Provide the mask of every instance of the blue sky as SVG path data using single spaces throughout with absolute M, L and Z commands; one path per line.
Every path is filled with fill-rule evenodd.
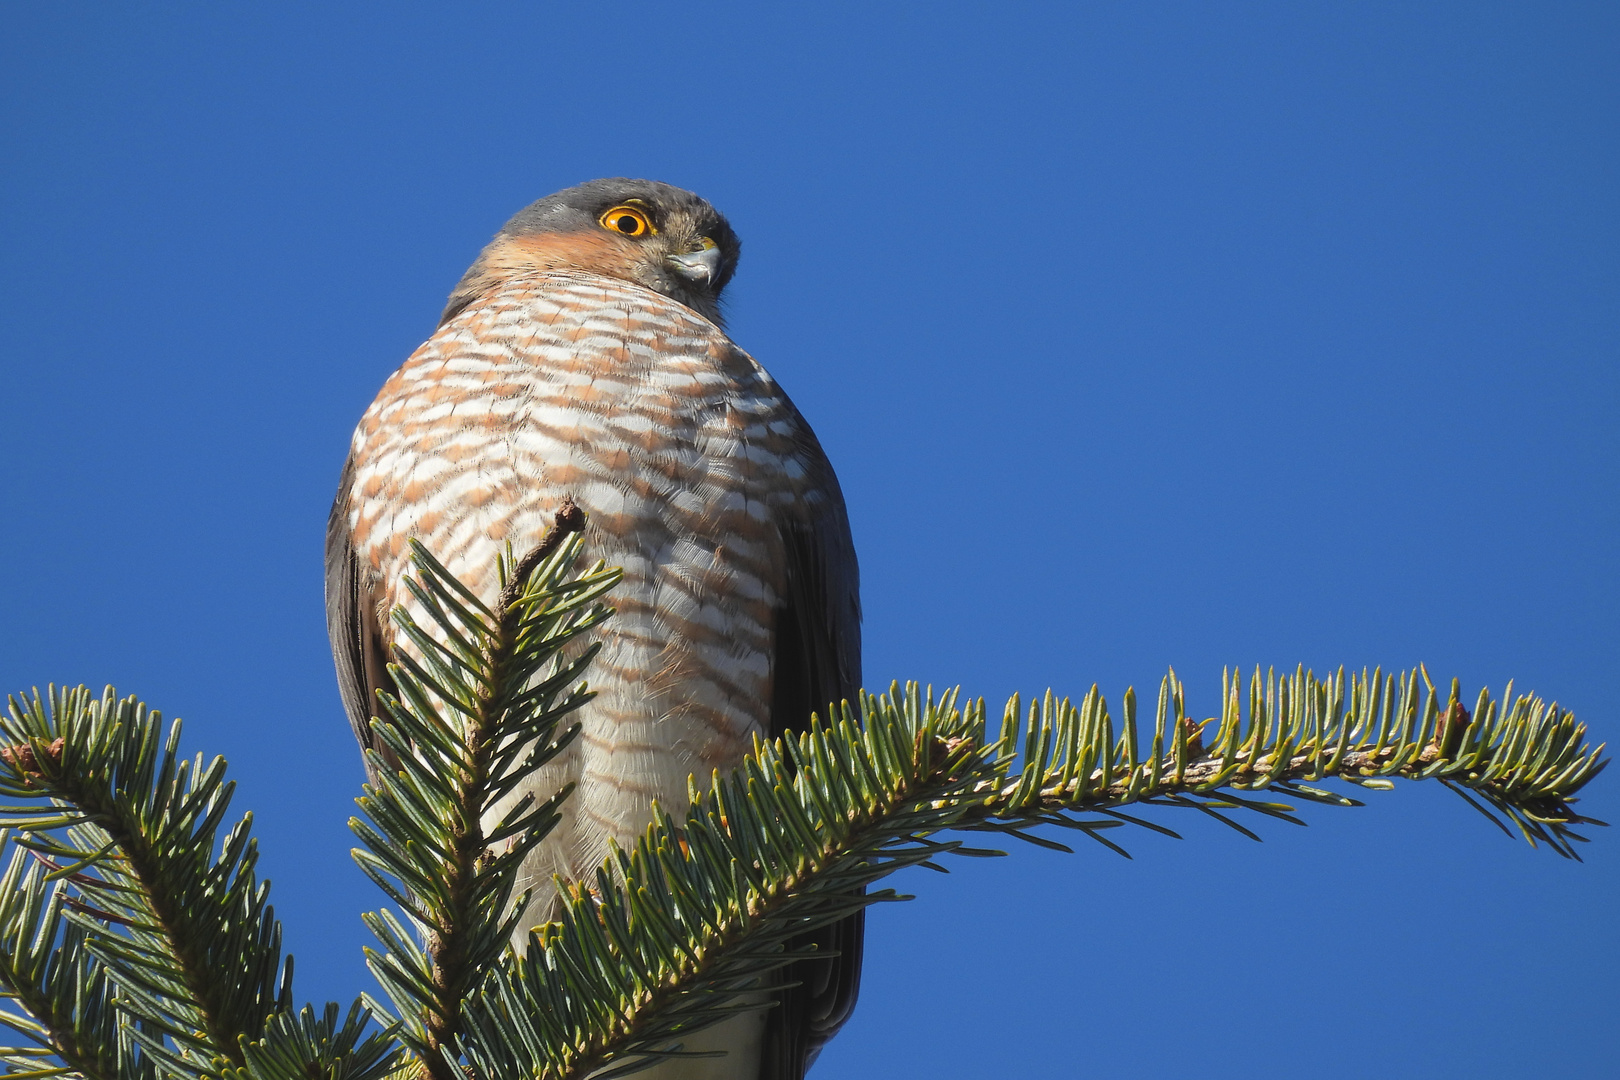
M 320 536 L 351 428 L 386 376 L 430 331 L 446 293 L 492 231 L 532 198 L 598 175 L 647 176 L 695 189 L 728 213 L 744 242 L 729 328 L 792 392 L 841 473 L 864 571 L 868 685 L 917 678 L 1002 700 L 1014 690 L 1152 689 L 1174 663 L 1199 714 L 1214 712 L 1222 665 L 1409 666 L 1554 697 L 1613 740 L 1620 653 L 1620 234 L 1620 14 L 1606 4 L 700 5 L 282 5 L 13 5 L 0 44 L 0 576 L 0 684 L 110 682 L 186 719 L 188 747 L 229 757 L 307 998 L 349 998 L 366 986 L 359 912 L 380 902 L 347 857 L 361 769 L 335 691 L 322 616 Z M 862 1005 L 815 1077 L 921 1076 L 1612 1077 L 1620 1000 L 1619 839 L 1598 829 L 1583 866 L 1508 841 L 1447 792 L 1410 785 L 1357 810 L 1309 809 L 1309 829 L 1266 822 L 1264 844 L 1174 817 L 1188 839 L 1133 836 L 1134 859 L 1032 850 L 898 883 L 920 899 L 873 913 Z M 1581 808 L 1616 819 L 1615 777 L 1602 777 Z

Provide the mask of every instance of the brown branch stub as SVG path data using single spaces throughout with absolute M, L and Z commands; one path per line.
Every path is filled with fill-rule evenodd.
M 42 773 L 39 757 L 30 743 L 20 743 L 10 746 L 0 747 L 0 759 L 19 772 L 30 775 L 38 775 Z M 53 765 L 60 763 L 65 743 L 64 737 L 58 737 L 45 748 L 44 755 Z
M 66 906 L 103 922 L 112 923 L 131 927 L 139 925 L 134 919 L 99 908 L 81 899 L 71 896 L 64 896 L 62 902 Z
M 538 544 L 523 556 L 513 568 L 511 574 L 498 599 L 497 612 L 501 617 L 524 592 L 529 577 L 539 564 L 554 553 L 568 534 L 583 531 L 586 516 L 569 495 L 565 495 L 555 515 L 555 525 Z
M 97 887 L 104 883 L 82 872 L 69 875 L 64 879 L 79 887 Z M 61 865 L 39 851 L 32 849 L 28 849 L 31 856 L 39 863 L 43 865 L 52 873 L 59 873 L 64 869 Z
M 1453 758 L 1461 747 L 1464 736 L 1472 721 L 1469 710 L 1455 696 L 1438 722 L 1433 744 L 1440 758 Z
M 26 774 L 38 774 L 39 768 L 37 760 L 32 747 L 27 744 L 15 744 L 17 745 L 0 748 L 0 759 L 17 771 Z
M 1202 739 L 1203 725 L 1194 720 L 1191 716 L 1184 716 L 1181 720 L 1186 739 L 1186 753 L 1189 758 L 1203 755 L 1205 751 Z

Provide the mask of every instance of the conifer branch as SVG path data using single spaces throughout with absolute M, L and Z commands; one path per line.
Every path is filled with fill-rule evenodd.
M 282 1011 L 271 1018 L 262 1039 L 243 1043 L 245 1067 L 230 1072 L 227 1080 L 383 1080 L 395 1067 L 401 1056 L 394 1025 L 367 1031 L 372 1014 L 360 1001 L 354 1002 L 340 1025 L 338 1003 L 328 1003 L 319 1017 L 309 1005 L 298 1012 Z
M 525 905 L 509 901 L 515 861 L 545 834 L 549 821 L 485 832 L 521 837 L 512 861 L 489 860 L 488 907 L 456 924 L 490 965 L 452 1001 L 434 974 L 433 945 L 446 951 L 443 852 L 453 851 L 454 829 L 435 834 L 422 825 L 447 807 L 471 807 L 478 774 L 467 748 L 499 686 L 523 687 L 496 674 L 499 618 L 419 549 L 416 598 L 436 626 L 433 635 L 395 614 L 421 661 L 401 652 L 401 703 L 389 701 L 393 725 L 376 724 L 380 740 L 401 759 L 397 800 L 414 792 L 415 811 L 393 810 L 372 795 L 366 809 L 401 838 L 388 855 L 395 884 L 373 874 L 432 937 L 426 951 L 387 913 L 371 918 L 389 953 L 373 966 L 397 1003 L 416 1006 L 426 1020 L 405 1019 L 406 1042 L 445 1080 L 462 1061 L 477 1075 L 606 1079 L 682 1054 L 681 1039 L 754 1005 L 797 954 L 791 940 L 897 894 L 862 890 L 906 865 L 931 866 L 944 854 L 997 855 L 936 836 L 951 830 L 999 832 L 1063 851 L 1069 847 L 1033 830 L 1045 824 L 1074 830 L 1124 853 L 1105 833 L 1130 823 L 1176 834 L 1119 808 L 1139 803 L 1196 809 L 1258 839 L 1225 812 L 1245 810 L 1300 823 L 1289 805 L 1249 796 L 1263 789 L 1342 806 L 1356 801 L 1310 784 L 1334 777 L 1375 789 L 1398 779 L 1436 778 L 1479 794 L 1531 839 L 1573 856 L 1574 793 L 1603 767 L 1601 752 L 1583 745 L 1585 728 L 1555 706 L 1521 696 L 1503 711 L 1483 692 L 1472 714 L 1452 695 L 1443 710 L 1425 672 L 1318 680 L 1308 672 L 1252 679 L 1246 715 L 1237 678 L 1227 676 L 1221 720 L 1197 725 L 1185 712 L 1183 688 L 1173 672 L 1163 681 L 1149 746 L 1139 746 L 1135 692 L 1125 694 L 1119 730 L 1095 687 L 1078 706 L 1049 694 L 1022 720 L 1018 698 L 1009 703 L 996 738 L 989 737 L 982 700 L 957 709 L 955 692 L 937 700 L 912 686 L 880 698 L 862 694 L 858 720 L 845 704 L 798 736 L 756 749 L 736 772 L 690 792 L 689 812 L 679 824 L 655 808 L 655 824 L 630 852 L 616 851 L 589 882 L 558 882 L 561 917 L 531 932 L 524 951 L 497 948 Z M 534 745 L 548 757 L 555 721 Z M 567 790 L 545 803 L 551 814 Z
M 183 759 L 179 753 L 180 726 L 133 698 L 55 688 L 11 701 L 0 721 L 0 799 L 0 825 L 11 826 L 10 859 L 0 883 L 0 992 L 21 1006 L 22 1014 L 0 1014 L 1 1021 L 33 1040 L 35 1047 L 0 1051 L 14 1069 L 6 1077 L 74 1075 L 94 1080 L 147 1080 L 156 1070 L 181 1080 L 376 1080 L 398 1057 L 391 1031 L 365 1033 L 371 1014 L 357 1003 L 340 1029 L 335 1017 L 291 1016 L 292 957 L 281 958 L 281 930 L 254 870 L 257 856 L 247 814 L 223 833 L 233 786 L 224 779 L 224 760 Z
M 1172 670 L 1162 681 L 1149 753 L 1138 757 L 1134 692 L 1125 694 L 1122 732 L 1116 742 L 1106 702 L 1094 686 L 1078 705 L 1048 695 L 1030 706 L 1020 733 L 1019 698 L 1007 703 L 999 743 L 1009 764 L 1013 745 L 1022 743 L 1017 771 L 973 813 L 974 827 L 1011 832 L 1042 823 L 1076 827 L 1067 812 L 1104 811 L 1134 803 L 1199 809 L 1245 832 L 1220 811 L 1242 808 L 1301 824 L 1288 805 L 1242 798 L 1236 792 L 1271 790 L 1304 801 L 1355 807 L 1356 800 L 1309 785 L 1330 777 L 1372 790 L 1389 789 L 1395 779 L 1438 779 L 1505 830 L 1495 816 L 1467 795 L 1472 792 L 1509 820 L 1532 846 L 1543 842 L 1562 857 L 1579 859 L 1573 844 L 1586 841 L 1572 826 L 1601 823 L 1575 813 L 1576 793 L 1605 767 L 1601 746 L 1585 745 L 1586 727 L 1566 711 L 1532 696 L 1515 696 L 1510 682 L 1499 702 L 1482 688 L 1471 712 L 1462 703 L 1457 679 L 1443 700 L 1422 666 L 1410 672 L 1385 674 L 1380 670 L 1348 678 L 1342 669 L 1322 680 L 1300 667 L 1292 675 L 1255 671 L 1249 681 L 1245 713 L 1242 680 L 1234 671 L 1223 675 L 1223 715 L 1197 724 L 1185 711 L 1184 686 Z M 1207 750 L 1203 734 L 1214 725 Z
M 414 648 L 395 651 L 398 663 L 390 667 L 400 696 L 380 695 L 388 718 L 373 720 L 375 736 L 399 765 L 373 750 L 371 758 L 378 780 L 359 801 L 370 820 L 351 823 L 365 846 L 354 853 L 363 870 L 405 910 L 410 927 L 385 910 L 365 917 L 384 948 L 367 954 L 372 969 L 402 1015 L 401 1037 L 436 1080 L 461 1080 L 455 1062 L 465 1000 L 507 947 L 528 900 L 512 896 L 521 862 L 554 826 L 568 787 L 543 800 L 516 793 L 522 783 L 569 745 L 579 725 L 561 729 L 562 721 L 593 696 L 578 679 L 600 646 L 568 647 L 611 613 L 599 600 L 621 575 L 598 564 L 579 576 L 570 571 L 580 552 L 583 514 L 566 502 L 545 541 L 520 561 L 502 560 L 502 592 L 491 610 L 417 544 L 412 550 L 418 576 L 406 584 L 433 626 L 424 630 L 403 606 L 393 614 L 401 637 Z
M 1335 777 L 1375 789 L 1397 779 L 1437 778 L 1476 792 L 1519 825 L 1526 838 L 1573 856 L 1574 795 L 1605 763 L 1570 714 L 1529 696 L 1503 710 L 1483 691 L 1472 715 L 1452 696 L 1444 710 L 1422 669 L 1401 676 L 1317 679 L 1301 669 L 1289 678 L 1252 679 L 1247 717 L 1238 708 L 1237 679 L 1227 678 L 1226 710 L 1206 751 L 1173 672 L 1165 679 L 1148 752 L 1138 748 L 1134 693 L 1127 693 L 1118 736 L 1104 700 L 1094 690 L 1077 706 L 1048 694 L 1021 725 L 1019 700 L 1009 702 L 997 739 L 989 739 L 982 700 L 956 709 L 955 694 L 923 697 L 915 684 L 882 697 L 862 696 L 859 724 L 844 706 L 832 727 L 815 720 L 805 734 L 756 749 L 737 772 L 695 792 L 683 823 L 663 815 L 631 852 L 615 854 L 590 883 L 564 884 L 564 917 L 532 934 L 525 957 L 507 961 L 468 1006 L 462 1049 L 476 1073 L 495 1075 L 513 1067 L 539 1079 L 621 1075 L 679 1054 L 680 1038 L 731 1016 L 797 956 L 786 950 L 791 938 L 871 903 L 902 899 L 890 890 L 861 895 L 857 890 L 907 865 L 931 865 L 940 854 L 995 855 L 932 837 L 949 829 L 995 831 L 1066 851 L 1068 846 L 1027 830 L 1042 825 L 1066 826 L 1124 853 L 1104 832 L 1130 823 L 1176 834 L 1116 809 L 1134 803 L 1195 808 L 1259 839 L 1223 812 L 1240 809 L 1299 823 L 1291 806 L 1237 794 L 1270 789 L 1301 799 L 1348 806 L 1356 801 L 1307 784 Z
M 28 850 L 10 845 L 10 833 L 0 829 L 0 851 L 10 851 L 0 882 L 0 999 L 11 999 L 23 1012 L 0 1011 L 0 1023 L 26 1037 L 33 1045 L 0 1047 L 0 1061 L 8 1067 L 7 1080 L 74 1074 L 89 1080 L 113 1080 L 150 1074 L 120 1037 L 120 1017 L 113 1003 L 113 988 L 104 969 L 87 951 L 85 930 L 64 920 L 64 903 L 68 885 L 63 880 L 47 881 L 43 864 Z
M 866 888 L 908 865 L 940 869 L 944 855 L 995 856 L 946 833 L 993 832 L 1068 851 L 1043 825 L 1075 831 L 1124 854 L 1109 833 L 1129 825 L 1176 833 L 1126 811 L 1136 804 L 1196 809 L 1258 840 L 1234 810 L 1302 824 L 1285 798 L 1354 807 L 1357 800 L 1315 784 L 1338 781 L 1376 791 L 1404 780 L 1438 779 L 1499 825 L 1572 859 L 1582 841 L 1576 795 L 1607 764 L 1570 713 L 1532 696 L 1478 694 L 1470 711 L 1455 680 L 1442 696 L 1424 672 L 1226 676 L 1219 717 L 1194 722 L 1174 671 L 1162 680 L 1153 724 L 1139 724 L 1135 692 L 1125 693 L 1117 722 L 1095 686 L 1076 703 L 1049 693 L 1026 709 L 1015 696 L 992 737 L 984 703 L 907 687 L 837 706 L 790 738 L 756 746 L 736 772 L 689 784 L 687 812 L 679 822 L 655 806 L 650 830 L 584 882 L 558 881 L 558 919 L 530 931 L 523 951 L 511 945 L 530 898 L 514 895 L 520 865 L 553 826 L 569 789 L 531 794 L 537 774 L 578 732 L 564 723 L 592 695 L 579 679 L 597 649 L 581 637 L 611 614 L 600 599 L 620 576 L 600 564 L 577 575 L 580 516 L 567 508 L 539 550 L 501 561 L 502 591 L 491 608 L 418 547 L 411 609 L 394 613 L 402 643 L 370 761 L 379 779 L 363 796 L 356 861 L 403 910 L 366 916 L 381 945 L 369 963 L 402 1017 L 371 1030 L 369 1006 L 292 1011 L 290 976 L 244 818 L 220 836 L 231 796 L 222 763 L 179 758 L 177 729 L 138 701 L 76 689 L 12 700 L 0 736 L 0 840 L 0 999 L 0 1019 L 30 1045 L 0 1048 L 5 1080 L 69 1076 L 112 1080 L 382 1080 L 409 1049 L 411 1075 L 607 1079 L 682 1055 L 687 1036 L 769 999 L 793 962 L 815 955 L 792 943 L 871 904 L 908 898 Z
M 178 755 L 180 723 L 164 726 L 161 715 L 133 698 L 118 699 L 110 688 L 97 700 L 86 689 L 52 689 L 44 696 L 10 699 L 8 715 L 0 718 L 0 742 L 9 747 L 0 776 L 0 795 L 35 800 L 33 804 L 0 808 L 0 822 L 20 830 L 15 843 L 44 857 L 73 888 L 62 899 L 65 920 L 83 932 L 83 947 L 117 983 L 119 1006 L 144 1021 L 128 1029 L 132 1038 L 160 1067 L 180 1077 L 211 1076 L 243 1061 L 239 1040 L 258 1036 L 270 1014 L 285 1006 L 292 966 L 281 964 L 280 927 L 254 874 L 256 855 L 247 814 L 217 841 L 234 785 L 223 781 L 224 761 L 187 761 Z
M 522 960 L 504 965 L 469 1006 L 464 1051 L 475 1072 L 489 1074 L 512 1061 L 523 1074 L 539 1078 L 607 1077 L 639 1069 L 682 1054 L 677 1039 L 736 1014 L 740 996 L 768 992 L 771 977 L 788 964 L 814 954 L 789 951 L 790 939 L 876 903 L 906 899 L 890 890 L 861 894 L 867 884 L 957 845 L 930 842 L 922 835 L 955 822 L 978 779 L 979 750 L 962 737 L 961 716 L 946 703 L 921 721 L 915 696 L 885 717 L 900 722 L 857 724 L 846 709 L 836 729 L 816 725 L 795 742 L 757 745 L 743 767 L 693 797 L 683 828 L 664 813 L 630 853 L 617 852 L 590 883 L 567 886 L 563 918 L 532 933 Z

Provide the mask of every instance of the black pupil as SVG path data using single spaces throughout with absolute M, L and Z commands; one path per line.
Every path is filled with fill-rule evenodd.
M 638 230 L 638 223 L 636 218 L 630 215 L 624 215 L 617 218 L 616 223 L 617 228 L 622 232 L 628 234 L 635 234 Z

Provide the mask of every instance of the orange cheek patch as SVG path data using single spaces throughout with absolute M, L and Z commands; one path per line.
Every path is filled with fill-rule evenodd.
M 532 270 L 574 269 L 634 280 L 639 264 L 644 261 L 644 254 L 635 242 L 603 232 L 544 234 L 506 239 L 493 246 L 486 257 L 486 265 L 495 276 Z

